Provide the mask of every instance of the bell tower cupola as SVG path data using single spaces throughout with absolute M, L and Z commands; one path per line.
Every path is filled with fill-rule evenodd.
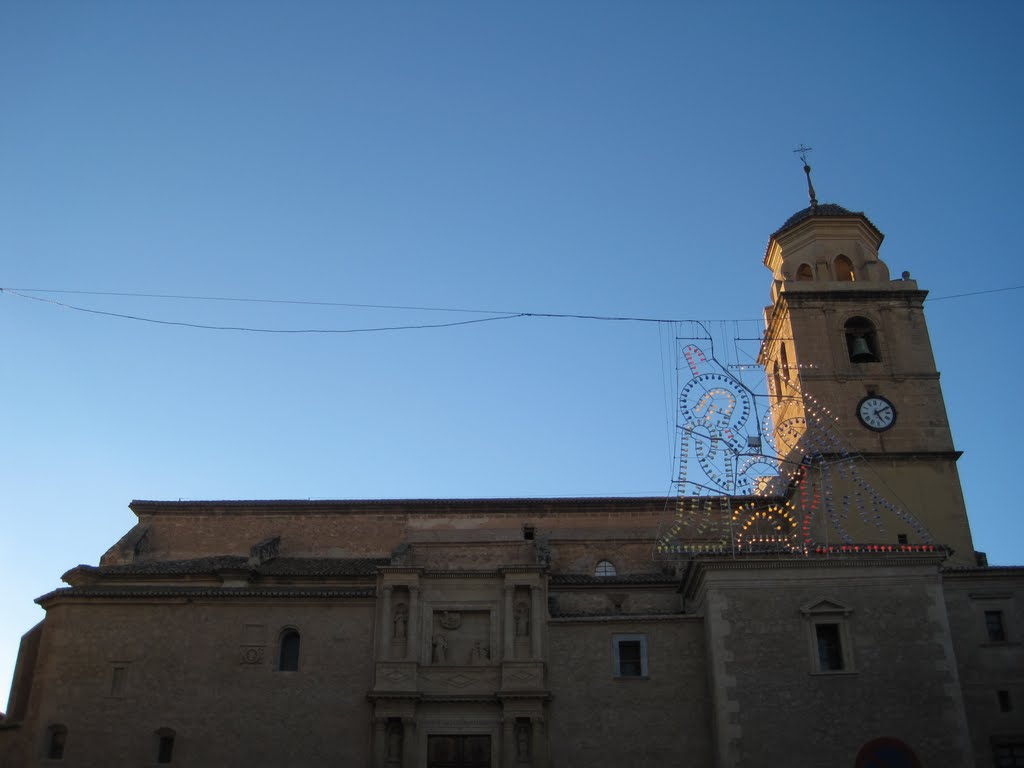
M 894 281 L 879 254 L 884 235 L 865 215 L 832 203 L 818 203 L 805 161 L 810 205 L 789 217 L 769 238 L 763 264 L 772 272 L 771 303 L 765 310 L 765 337 L 758 361 L 766 370 L 773 411 L 773 437 L 785 465 L 798 466 L 802 458 L 800 441 L 812 415 L 828 420 L 830 450 L 859 463 L 858 483 L 867 484 L 908 514 L 875 526 L 850 524 L 857 540 L 869 543 L 909 544 L 929 542 L 949 548 L 957 564 L 974 564 L 975 557 L 956 464 L 959 453 L 954 448 L 923 311 L 926 292 L 905 272 Z M 840 487 L 833 492 L 853 496 L 867 492 L 862 488 Z

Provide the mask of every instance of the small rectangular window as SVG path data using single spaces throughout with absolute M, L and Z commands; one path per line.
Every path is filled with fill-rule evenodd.
M 126 667 L 122 666 L 113 666 L 112 671 L 110 697 L 122 698 L 125 694 L 126 672 Z
M 47 758 L 53 760 L 63 760 L 68 731 L 64 725 L 51 725 L 47 731 Z
M 1013 710 L 1010 694 L 1008 690 L 998 690 L 997 695 L 998 701 L 1001 712 L 1009 712 Z
M 819 671 L 840 671 L 844 669 L 840 629 L 839 624 L 827 623 L 817 623 L 815 627 L 819 665 Z
M 641 650 L 639 641 L 621 641 L 619 644 L 619 672 L 621 676 L 642 676 Z
M 1006 641 L 1006 634 L 1003 619 L 1003 611 L 993 610 L 991 611 L 985 611 L 985 619 L 987 634 L 989 642 L 1002 642 Z
M 642 678 L 648 676 L 647 645 L 646 635 L 615 635 L 613 639 L 614 677 L 633 677 Z
M 898 545 L 908 545 L 908 534 L 897 534 Z
M 171 763 L 172 761 L 174 746 L 174 735 L 160 735 L 158 745 L 158 763 Z
M 1019 743 L 1011 743 L 999 744 L 994 747 L 995 765 L 998 768 L 1024 768 L 1024 742 Z
M 281 635 L 279 652 L 278 667 L 279 671 L 298 671 L 300 645 L 301 639 L 298 631 L 292 629 L 288 629 Z

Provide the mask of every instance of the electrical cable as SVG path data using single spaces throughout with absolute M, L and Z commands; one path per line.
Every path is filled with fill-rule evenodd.
M 1000 288 L 943 296 L 937 297 L 928 297 L 924 301 L 936 301 L 956 298 L 960 298 L 988 294 L 1016 290 L 1024 289 L 1024 285 L 1019 285 Z
M 296 305 L 399 310 L 458 312 L 486 314 L 520 314 L 514 312 L 471 309 L 352 303 L 305 300 L 273 299 L 170 294 L 127 292 L 24 288 L 15 288 L 1 289 L 12 292 L 68 294 L 133 298 L 148 298 L 205 301 Z
M 86 308 L 68 304 L 51 299 L 26 295 L 13 290 L 0 288 L 0 293 L 6 293 L 28 299 L 86 313 L 164 325 L 188 327 L 197 329 L 238 331 L 259 333 L 298 334 L 339 334 L 440 328 L 458 326 L 510 319 L 525 316 L 522 314 L 514 314 L 445 323 L 347 329 L 275 329 L 235 326 L 220 326 L 178 321 L 171 321 Z
M 86 313 L 156 324 L 210 330 L 286 334 L 342 334 L 444 328 L 497 320 L 516 319 L 526 317 L 668 324 L 699 321 L 629 316 L 564 313 L 550 313 L 419 306 L 355 303 L 303 300 L 148 293 L 32 288 L 0 288 L 1 292 Z M 240 326 L 224 326 L 178 321 L 163 320 L 142 316 L 92 309 L 31 295 L 28 293 L 45 293 L 162 299 L 355 308 L 413 311 L 448 312 L 483 314 L 494 316 L 475 320 L 444 323 L 338 329 L 281 329 Z M 1024 289 L 1024 284 L 1007 287 L 927 298 L 930 302 Z M 706 326 L 701 325 L 709 337 Z

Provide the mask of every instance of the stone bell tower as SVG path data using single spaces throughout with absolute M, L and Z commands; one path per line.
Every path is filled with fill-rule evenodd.
M 930 543 L 951 548 L 953 563 L 974 565 L 975 557 L 956 464 L 959 454 L 954 448 L 922 306 L 927 293 L 905 271 L 901 279 L 891 280 L 887 265 L 878 257 L 883 235 L 865 215 L 834 204 L 818 204 L 810 180 L 810 167 L 805 165 L 812 205 L 792 215 L 770 238 L 763 262 L 772 273 L 771 305 L 765 309 L 766 334 L 759 360 L 766 370 L 773 409 L 773 436 L 784 466 L 799 467 L 813 419 L 829 434 L 817 446 L 826 464 L 831 457 L 857 467 L 856 488 L 848 473 L 834 473 L 835 487 L 825 492 L 840 500 L 876 492 L 893 515 L 844 515 L 845 532 L 854 542 L 911 546 Z

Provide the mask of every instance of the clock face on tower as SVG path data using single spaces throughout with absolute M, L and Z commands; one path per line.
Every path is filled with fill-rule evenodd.
M 857 408 L 857 415 L 862 424 L 869 429 L 876 431 L 885 431 L 894 425 L 896 418 L 896 410 L 892 403 L 880 396 L 870 395 L 861 400 Z

